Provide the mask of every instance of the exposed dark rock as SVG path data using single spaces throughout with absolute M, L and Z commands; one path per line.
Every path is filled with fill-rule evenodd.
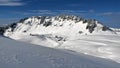
M 5 27 L 0 27 L 0 35 L 4 35 L 3 34 L 5 31 Z
M 94 29 L 97 25 L 95 20 L 88 20 L 88 23 L 86 29 L 89 29 L 89 31 L 91 34 L 94 30 Z
M 105 25 L 102 29 L 102 31 L 104 31 L 108 30 L 113 31 L 113 30 L 106 26 Z
M 25 18 L 20 20 L 19 23 L 23 23 L 24 21 L 28 19 L 27 17 Z
M 38 16 L 34 16 L 36 17 L 35 18 L 40 19 L 42 18 Z
M 41 19 L 40 24 L 43 24 L 45 20 L 46 16 L 42 16 Z
M 84 32 L 80 31 L 77 33 L 81 34 Z
M 104 31 L 108 30 L 108 28 L 104 26 L 102 29 L 102 31 Z
M 56 15 L 55 20 L 61 21 L 60 20 L 64 21 L 67 20 L 74 20 L 75 22 L 76 23 L 80 21 L 81 21 L 82 18 L 78 16 L 70 15 L 63 15 L 65 14 L 57 16 Z
M 53 23 L 49 21 L 47 23 L 46 21 L 43 25 L 43 26 L 47 26 L 46 27 L 52 24 Z
M 23 32 L 27 32 L 25 29 Z
M 54 37 L 58 40 L 56 41 L 65 41 L 65 38 L 60 36 L 56 36 Z
M 17 25 L 17 23 L 13 23 L 8 27 L 11 27 L 11 31 L 14 31 L 14 27 L 15 29 Z
M 83 23 L 87 23 L 87 20 L 85 19 L 84 18 Z

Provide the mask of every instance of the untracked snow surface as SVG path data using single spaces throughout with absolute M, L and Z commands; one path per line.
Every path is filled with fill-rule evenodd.
M 6 38 L 2 37 L 0 37 L 0 68 L 120 68 L 120 64 L 119 64 L 115 62 L 110 60 L 102 59 L 96 57 L 92 57 L 87 55 L 74 53 L 74 52 L 63 50 L 55 49 L 39 46 L 31 44 L 27 44 L 27 43 L 20 42 Z M 113 41 L 116 42 L 118 41 Z

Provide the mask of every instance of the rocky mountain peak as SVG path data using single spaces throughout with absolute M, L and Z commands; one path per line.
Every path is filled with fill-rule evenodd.
M 71 35 L 80 34 L 103 34 L 103 33 L 107 34 L 106 32 L 110 33 L 109 34 L 113 33 L 113 32 L 110 28 L 105 26 L 98 21 L 94 19 L 90 19 L 88 20 L 78 16 L 70 15 L 60 15 L 56 16 L 34 16 L 26 18 L 21 19 L 21 20 L 16 23 L 10 24 L 11 25 L 7 26 L 6 25 L 7 29 L 5 29 L 4 34 L 5 36 L 9 36 L 10 35 L 19 33 L 20 34 L 26 33 L 27 34 L 55 34 L 55 33 L 59 34 L 63 34 L 67 35 L 67 34 Z

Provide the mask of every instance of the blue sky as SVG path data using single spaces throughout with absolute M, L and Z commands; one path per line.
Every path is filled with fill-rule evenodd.
M 33 16 L 48 15 L 52 16 L 62 14 L 70 14 L 79 16 L 83 17 L 87 19 L 96 19 L 103 23 L 104 24 L 108 26 L 113 27 L 120 28 L 120 0 L 28 0 L 30 1 L 26 0 L 0 0 L 0 24 L 3 24 L 15 22 L 22 18 L 27 17 Z

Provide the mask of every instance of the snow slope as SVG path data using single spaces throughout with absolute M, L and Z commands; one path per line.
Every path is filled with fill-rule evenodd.
M 27 43 L 36 44 L 42 46 L 54 48 L 59 49 L 64 49 L 74 51 L 76 52 L 85 54 L 98 57 L 103 58 L 110 59 L 112 60 L 120 63 L 120 41 L 119 43 L 120 39 L 120 35 L 116 34 L 118 35 L 84 35 L 74 36 L 68 37 L 59 35 L 42 35 L 28 36 L 24 36 L 24 38 L 18 40 L 20 41 L 27 42 Z M 57 36 L 57 38 L 55 37 Z
M 104 58 L 113 60 L 120 63 L 120 35 L 89 35 L 85 36 L 81 36 L 73 38 L 70 39 L 62 44 L 59 48 L 71 50 L 75 51 L 79 53 L 83 53 L 85 54 L 94 56 Z
M 0 37 L 0 68 L 120 68 L 120 64 L 117 63 L 110 60 L 102 59 L 95 57 L 87 56 L 89 55 L 78 54 L 70 51 L 62 50 L 55 49 L 44 47 L 31 44 L 20 42 L 6 38 L 2 37 Z
M 120 34 L 120 28 L 110 28 L 117 33 L 119 36 Z

